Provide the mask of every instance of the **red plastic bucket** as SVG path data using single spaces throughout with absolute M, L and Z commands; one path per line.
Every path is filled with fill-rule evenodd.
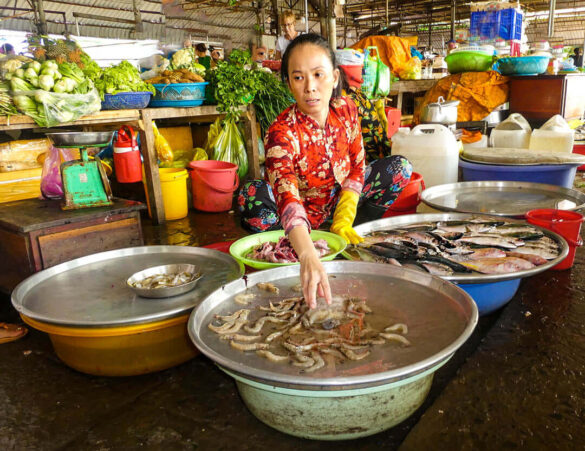
M 233 192 L 238 188 L 239 180 L 237 173 L 238 166 L 232 163 L 212 160 L 206 160 L 202 161 L 193 161 L 189 163 L 189 168 L 191 172 L 193 205 L 196 209 L 209 212 L 220 212 L 229 210 L 232 205 Z
M 575 144 L 573 147 L 573 153 L 582 154 L 580 155 L 585 155 L 585 144 Z M 585 171 L 585 165 L 582 165 L 577 168 L 578 171 Z
M 562 236 L 567 242 L 569 246 L 569 252 L 566 258 L 552 269 L 557 270 L 564 270 L 572 267 L 574 260 L 576 248 L 584 244 L 580 236 L 581 225 L 585 218 L 581 214 L 571 211 L 551 209 L 537 209 L 526 212 L 526 218 L 527 222 L 550 230 Z
M 391 206 L 387 210 L 382 217 L 389 217 L 416 213 L 417 206 L 420 202 L 422 192 L 425 188 L 424 180 L 421 174 L 413 172 L 409 182 L 402 191 Z

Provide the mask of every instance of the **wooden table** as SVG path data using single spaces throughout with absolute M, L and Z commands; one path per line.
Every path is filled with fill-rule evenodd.
M 218 117 L 223 117 L 222 113 L 218 112 L 216 106 L 201 106 L 188 108 L 155 108 L 103 111 L 83 117 L 74 122 L 59 124 L 59 127 L 81 127 L 86 131 L 98 128 L 107 128 L 112 125 L 131 124 L 140 131 L 145 172 L 146 189 L 149 197 L 153 223 L 158 224 L 165 223 L 164 207 L 162 195 L 152 125 L 152 120 L 179 118 L 192 122 L 206 123 L 215 121 Z M 255 114 L 253 106 L 242 107 L 242 116 L 249 166 L 248 177 L 257 178 L 261 177 L 259 162 L 258 145 L 258 139 Z M 25 129 L 39 129 L 32 119 L 22 114 L 8 118 L 0 115 L 0 132 L 8 130 Z
M 424 79 L 420 80 L 402 80 L 391 83 L 390 91 L 389 96 L 397 95 L 397 104 L 396 108 L 402 111 L 403 97 L 403 93 L 413 93 L 424 92 L 430 89 L 437 81 L 437 79 Z
M 10 293 L 18 283 L 34 273 L 57 264 L 90 254 L 109 250 L 144 245 L 139 211 L 146 208 L 142 203 L 115 198 L 113 206 L 62 211 L 60 207 L 60 201 L 51 200 L 28 199 L 0 204 L 0 291 Z

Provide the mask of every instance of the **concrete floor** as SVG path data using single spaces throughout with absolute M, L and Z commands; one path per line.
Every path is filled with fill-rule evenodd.
M 47 335 L 32 329 L 24 339 L 0 346 L 0 450 L 118 450 L 141 449 L 264 450 L 391 449 L 412 450 L 439 449 L 473 450 L 538 449 L 573 450 L 585 448 L 585 251 L 579 250 L 574 268 L 561 272 L 550 271 L 523 281 L 515 297 L 505 308 L 481 319 L 473 335 L 448 364 L 437 371 L 430 394 L 421 408 L 402 424 L 379 434 L 355 441 L 321 442 L 300 439 L 280 433 L 257 420 L 240 400 L 234 381 L 202 355 L 173 369 L 137 377 L 113 378 L 91 376 L 69 369 L 55 355 Z M 143 220 L 146 243 L 151 244 L 200 245 L 239 238 L 245 234 L 233 214 L 204 214 L 191 212 L 187 218 L 154 228 L 148 219 Z M 5 297 L 0 300 L 0 319 L 19 320 Z

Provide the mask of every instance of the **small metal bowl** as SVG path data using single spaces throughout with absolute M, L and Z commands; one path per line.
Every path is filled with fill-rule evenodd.
M 127 286 L 140 296 L 150 298 L 163 298 L 180 295 L 190 291 L 195 288 L 196 284 L 201 279 L 201 274 L 195 265 L 189 264 L 170 264 L 147 268 L 135 273 L 127 279 Z M 135 283 L 155 275 L 166 274 L 176 274 L 183 272 L 188 272 L 193 274 L 193 278 L 188 282 L 177 286 L 156 288 L 151 289 L 145 288 L 138 288 L 134 286 Z

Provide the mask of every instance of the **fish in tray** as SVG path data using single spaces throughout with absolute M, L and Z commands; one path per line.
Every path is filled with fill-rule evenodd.
M 365 236 L 363 243 L 348 247 L 347 252 L 355 258 L 366 261 L 412 266 L 436 275 L 447 275 L 471 273 L 494 274 L 505 274 L 533 268 L 559 256 L 561 250 L 556 242 L 531 225 L 527 224 L 502 221 L 487 221 L 481 218 L 472 218 L 466 221 L 440 221 L 409 225 L 386 231 L 377 231 Z
M 233 348 L 243 352 L 254 352 L 259 356 L 275 363 L 287 363 L 299 368 L 299 372 L 310 373 L 349 360 L 361 360 L 370 355 L 372 346 L 384 345 L 391 342 L 403 346 L 410 346 L 410 342 L 405 336 L 408 332 L 407 324 L 399 323 L 389 325 L 381 330 L 374 329 L 367 321 L 367 315 L 374 315 L 364 299 L 334 297 L 332 305 L 310 310 L 302 297 L 291 297 L 254 308 L 243 308 L 227 315 L 218 315 L 208 324 L 208 328 L 217 334 Z M 255 297 L 253 289 L 248 293 L 243 293 L 237 296 Z M 258 289 L 267 290 L 267 286 L 258 286 Z

